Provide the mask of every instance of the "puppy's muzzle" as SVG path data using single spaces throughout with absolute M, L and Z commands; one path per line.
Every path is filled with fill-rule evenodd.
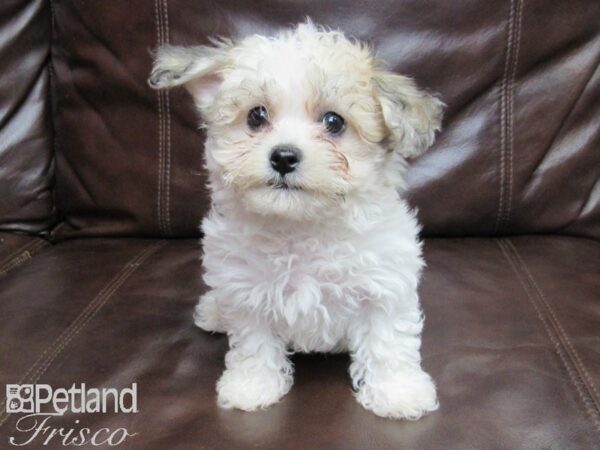
M 299 149 L 290 145 L 283 145 L 274 147 L 271 153 L 270 158 L 271 167 L 282 176 L 294 171 L 301 161 L 301 153 Z

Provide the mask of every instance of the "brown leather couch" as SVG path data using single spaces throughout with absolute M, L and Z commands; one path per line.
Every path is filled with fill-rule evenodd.
M 600 3 L 596 0 L 440 0 L 300 1 L 168 0 L 2 0 L 0 7 L 0 333 L 0 448 L 11 448 L 9 437 L 25 438 L 15 429 L 20 415 L 5 413 L 4 385 L 14 383 L 121 388 L 138 383 L 138 414 L 74 414 L 53 417 L 52 427 L 126 428 L 132 435 L 120 447 L 137 449 L 252 448 L 570 449 L 600 449 Z M 226 337 L 204 333 L 192 324 L 192 309 L 203 290 L 198 224 L 208 205 L 202 158 L 203 137 L 185 91 L 154 92 L 145 84 L 151 63 L 150 50 L 161 43 L 190 44 L 207 42 L 207 36 L 266 32 L 309 17 L 372 43 L 393 68 L 417 79 L 419 84 L 440 93 L 448 106 L 442 132 L 434 148 L 413 163 L 408 173 L 409 196 L 424 226 L 426 269 L 420 291 L 426 318 L 423 348 L 424 365 L 438 383 L 441 409 L 417 422 L 384 420 L 362 409 L 352 398 L 345 356 L 296 355 L 296 385 L 278 406 L 255 413 L 219 410 L 215 402 L 215 383 L 223 367 Z M 63 448 L 56 438 L 47 447 Z M 42 448 L 39 438 L 28 448 Z

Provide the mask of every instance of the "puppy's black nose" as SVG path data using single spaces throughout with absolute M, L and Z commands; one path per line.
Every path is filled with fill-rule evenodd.
M 273 169 L 282 175 L 282 176 L 295 170 L 301 159 L 301 151 L 295 147 L 285 145 L 287 146 L 278 146 L 273 149 L 270 158 L 270 162 Z

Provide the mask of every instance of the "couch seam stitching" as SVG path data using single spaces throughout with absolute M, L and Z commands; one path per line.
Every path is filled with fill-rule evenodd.
M 60 213 L 58 206 L 56 191 L 56 170 L 58 150 L 57 152 L 58 143 L 56 119 L 52 113 L 48 124 L 52 133 L 51 142 L 51 159 L 50 164 L 54 167 L 53 176 L 50 186 L 52 205 L 52 216 L 54 220 L 50 226 L 46 229 L 48 241 L 52 241 L 54 236 L 54 231 L 64 224 L 65 222 Z M 48 72 L 48 110 L 51 111 L 56 100 L 57 96 L 55 89 L 57 83 L 54 62 L 54 40 L 56 32 L 56 13 L 54 0 L 49 0 L 50 18 L 50 40 L 48 52 L 48 60 L 47 64 Z
M 550 316 L 550 322 L 554 327 L 559 337 L 562 337 L 563 343 L 576 369 L 577 369 L 589 392 L 589 395 L 600 414 L 600 407 L 596 399 L 598 392 L 586 368 L 577 352 L 548 300 L 523 259 L 512 241 L 508 240 L 508 244 L 513 250 L 531 284 L 548 312 Z
M 46 348 L 21 378 L 17 384 L 22 384 L 26 382 L 30 384 L 37 382 L 54 361 L 68 345 L 72 340 L 96 315 L 113 295 L 150 255 L 166 244 L 166 242 L 158 242 L 147 247 L 140 252 L 126 263 L 123 267 L 98 293 L 67 328 L 56 338 L 54 343 Z M 0 404 L 0 428 L 9 416 L 3 409 L 6 403 L 6 397 Z M 34 369 L 36 369 L 29 380 L 27 379 Z M 45 358 L 47 354 L 49 358 Z
M 43 247 L 48 244 L 45 240 L 36 240 L 26 244 L 22 246 L 17 250 L 12 253 L 5 259 L 0 267 L 0 275 L 5 275 L 9 271 L 13 269 L 29 259 L 37 253 Z
M 520 47 L 521 38 L 522 16 L 524 4 L 524 0 L 517 0 L 517 16 L 513 31 L 515 32 L 516 36 L 514 40 L 514 45 L 511 71 L 509 81 L 509 105 L 508 112 L 509 116 L 508 129 L 508 137 L 507 148 L 508 152 L 507 165 L 508 170 L 507 193 L 507 200 L 503 225 L 507 225 L 509 223 L 512 210 L 513 192 L 514 160 L 514 113 L 515 85 Z
M 496 216 L 495 233 L 498 234 L 508 221 L 512 204 L 512 184 L 513 170 L 512 166 L 513 150 L 513 138 L 514 80 L 516 73 L 521 22 L 522 8 L 522 0 L 511 0 L 510 4 L 504 66 L 500 90 L 500 139 L 499 198 Z
M 0 276 L 7 274 L 11 270 L 17 267 L 28 260 L 32 257 L 32 255 L 29 250 L 27 250 L 17 256 L 0 270 Z
M 505 162 L 505 153 L 506 129 L 505 125 L 506 95 L 506 85 L 508 78 L 508 72 L 510 51 L 512 35 L 513 17 L 512 18 L 514 1 L 511 0 L 509 7 L 509 14 L 506 44 L 505 47 L 505 59 L 500 88 L 500 147 L 499 188 L 499 198 L 497 208 L 495 229 L 497 234 L 500 227 L 500 222 L 504 205 Z
M 170 211 L 170 191 L 171 169 L 171 122 L 170 99 L 170 95 L 168 91 L 164 91 L 166 118 L 165 128 L 166 134 L 165 143 L 166 141 L 165 156 L 166 165 L 164 169 L 164 182 L 165 186 L 163 214 L 166 220 L 165 225 L 165 231 L 169 236 L 172 235 Z M 170 43 L 169 34 L 170 34 L 168 16 L 168 7 L 167 0 L 163 0 L 162 7 L 163 5 L 163 35 L 164 43 Z
M 28 250 L 29 248 L 36 241 L 30 241 L 23 244 L 15 250 L 2 260 L 2 264 L 0 267 L 0 272 L 4 267 L 5 265 L 9 264 L 11 260 L 24 251 Z
M 163 95 L 162 90 L 158 90 L 157 94 L 158 130 L 158 138 L 159 142 L 158 151 L 158 166 L 157 175 L 158 179 L 157 184 L 157 197 L 156 201 L 157 205 L 157 216 L 159 231 L 161 235 L 165 235 L 165 230 L 163 221 L 162 202 L 163 165 L 163 143 L 164 139 L 163 124 Z M 163 38 L 159 10 L 159 0 L 155 0 L 155 16 L 157 40 L 157 44 L 158 46 L 162 45 Z
M 505 246 L 504 239 L 496 239 L 496 242 L 512 268 L 517 278 L 521 284 L 525 293 L 534 309 L 556 351 L 565 368 L 570 379 L 584 405 L 585 410 L 596 430 L 600 432 L 600 421 L 589 405 L 585 394 L 577 381 L 577 377 L 572 366 L 568 361 L 565 355 L 565 351 L 562 347 L 560 342 L 557 338 L 548 324 L 548 320 L 543 315 L 537 301 L 534 299 L 529 290 L 526 282 L 522 277 L 519 270 L 514 261 L 510 256 L 508 250 Z

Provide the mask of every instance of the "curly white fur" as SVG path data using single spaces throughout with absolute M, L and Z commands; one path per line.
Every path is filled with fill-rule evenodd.
M 292 351 L 314 352 L 350 351 L 352 358 L 350 373 L 358 402 L 383 417 L 416 419 L 438 407 L 433 380 L 421 368 L 420 345 L 423 320 L 416 292 L 423 264 L 415 216 L 398 194 L 406 159 L 427 149 L 440 125 L 442 102 L 418 89 L 410 79 L 381 70 L 366 46 L 348 40 L 339 32 L 320 29 L 309 22 L 271 38 L 253 36 L 236 43 L 224 40 L 214 42 L 214 47 L 159 48 L 150 84 L 158 88 L 184 84 L 193 95 L 207 127 L 206 157 L 213 202 L 211 212 L 203 221 L 205 282 L 212 289 L 202 297 L 195 311 L 195 323 L 206 331 L 228 333 L 230 349 L 226 356 L 226 369 L 217 385 L 219 405 L 251 411 L 277 402 L 292 387 L 293 369 L 288 357 Z M 282 142 L 301 149 L 303 157 L 298 169 L 284 177 L 289 189 L 276 189 L 271 180 L 283 181 L 268 164 L 271 149 Z M 325 111 L 335 111 L 346 119 L 347 128 L 341 135 L 330 136 L 319 121 Z M 259 104 L 269 109 L 269 125 L 259 130 L 249 129 L 245 119 L 249 110 Z

